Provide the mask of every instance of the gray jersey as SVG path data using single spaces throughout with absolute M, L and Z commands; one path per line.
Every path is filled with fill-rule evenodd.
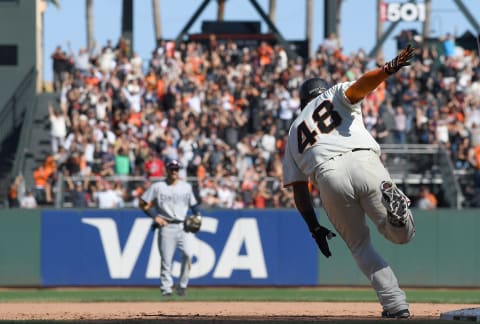
M 352 105 L 345 96 L 345 91 L 353 82 L 346 82 L 335 85 L 311 101 L 302 111 L 293 122 L 289 131 L 288 141 L 284 158 L 284 164 L 283 181 L 285 186 L 297 181 L 307 181 L 309 176 L 313 174 L 316 167 L 335 156 L 349 152 L 356 148 L 362 148 L 371 149 L 379 154 L 381 148 L 364 126 L 360 102 Z
M 188 182 L 180 181 L 173 185 L 168 185 L 164 180 L 151 185 L 147 191 L 142 195 L 141 199 L 147 202 L 154 201 L 158 211 L 166 220 L 175 221 L 184 221 L 190 207 L 198 204 L 193 192 L 192 187 Z

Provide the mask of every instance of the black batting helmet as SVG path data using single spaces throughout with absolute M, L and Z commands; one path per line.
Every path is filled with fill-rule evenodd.
M 304 81 L 301 85 L 299 89 L 299 95 L 301 103 L 300 102 L 300 107 L 303 111 L 303 109 L 312 99 L 316 97 L 329 88 L 328 83 L 323 79 L 316 77 Z

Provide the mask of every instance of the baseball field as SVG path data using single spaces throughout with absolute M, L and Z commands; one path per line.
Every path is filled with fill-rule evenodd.
M 374 292 L 370 288 L 304 287 L 272 288 L 268 287 L 234 288 L 228 287 L 214 288 L 194 287 L 190 288 L 186 297 L 173 296 L 166 298 L 161 296 L 158 289 L 150 287 L 130 288 L 96 288 L 4 288 L 0 290 L 0 321 L 20 323 L 49 323 L 54 321 L 64 323 L 229 323 L 312 323 L 316 322 L 337 323 L 366 323 L 374 321 L 392 321 L 388 319 L 380 319 L 381 309 Z M 412 315 L 409 323 L 448 323 L 452 321 L 440 320 L 440 313 L 467 308 L 480 308 L 480 289 L 430 289 L 406 288 Z

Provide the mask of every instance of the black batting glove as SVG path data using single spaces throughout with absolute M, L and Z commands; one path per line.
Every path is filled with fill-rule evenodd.
M 313 238 L 316 242 L 320 250 L 324 256 L 328 258 L 332 255 L 329 248 L 328 244 L 327 239 L 331 239 L 337 235 L 328 229 L 320 225 L 319 226 L 314 228 L 311 232 Z
M 383 67 L 384 72 L 388 74 L 389 75 L 393 74 L 400 70 L 402 67 L 407 66 L 411 64 L 410 60 L 414 57 L 415 53 L 415 48 L 413 48 L 410 43 L 406 48 L 405 48 L 392 60 L 384 64 Z

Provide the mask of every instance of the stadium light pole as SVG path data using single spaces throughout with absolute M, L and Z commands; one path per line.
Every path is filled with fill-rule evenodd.
M 133 0 L 123 0 L 122 3 L 122 18 L 121 33 L 122 37 L 123 37 L 129 41 L 130 45 L 130 52 L 133 53 L 134 46 L 133 37 L 133 19 L 134 15 L 133 10 Z
M 155 42 L 156 46 L 159 46 L 160 42 L 163 37 L 162 33 L 161 18 L 160 9 L 161 11 L 160 4 L 160 0 L 152 0 L 153 18 L 155 34 Z
M 273 24 L 274 23 L 275 25 L 276 21 L 276 0 L 269 0 L 269 17 Z M 270 31 L 271 32 L 272 32 L 271 28 Z
M 308 57 L 311 57 L 312 50 L 312 46 L 311 44 L 313 37 L 313 5 L 312 0 L 306 0 L 306 38 L 308 49 Z

